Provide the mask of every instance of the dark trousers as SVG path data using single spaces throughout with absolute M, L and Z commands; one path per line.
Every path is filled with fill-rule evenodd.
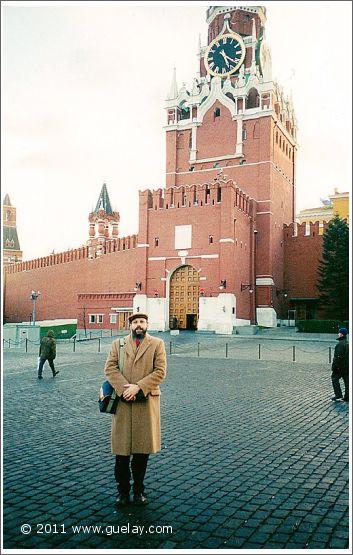
M 344 382 L 345 388 L 344 400 L 348 401 L 349 399 L 349 375 L 348 373 L 338 374 L 334 372 L 333 372 L 331 376 L 332 383 L 334 391 L 335 396 L 338 398 L 342 398 L 342 392 L 340 384 L 340 379 L 342 378 Z
M 38 376 L 41 376 L 42 374 L 44 364 L 47 359 L 48 361 L 48 362 L 54 376 L 55 368 L 53 359 L 45 358 L 40 358 L 40 361 L 38 369 Z
M 124 495 L 128 495 L 130 490 L 130 480 L 131 476 L 130 471 L 130 456 L 116 455 L 115 468 L 115 477 L 119 493 Z M 149 455 L 147 454 L 132 454 L 131 468 L 133 479 L 133 494 L 139 494 L 144 492 L 144 481 Z

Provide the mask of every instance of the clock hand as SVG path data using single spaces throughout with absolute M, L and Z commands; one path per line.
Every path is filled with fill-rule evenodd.
M 220 53 L 223 57 L 227 65 L 228 68 L 229 66 L 229 64 L 226 58 L 228 57 L 226 55 L 223 49 L 221 52 L 220 50 Z
M 222 50 L 221 54 L 226 58 L 232 62 L 234 63 L 238 63 L 239 59 L 240 58 L 237 58 L 233 59 L 229 57 L 229 56 L 225 54 L 223 50 Z

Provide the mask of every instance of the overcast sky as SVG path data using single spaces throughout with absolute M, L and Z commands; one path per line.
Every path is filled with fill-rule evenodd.
M 96 203 L 103 183 L 106 182 L 113 208 L 120 212 L 120 236 L 138 232 L 138 190 L 165 187 L 165 102 L 175 65 L 179 88 L 183 82 L 190 86 L 198 68 L 197 51 L 199 33 L 203 47 L 207 42 L 206 8 L 211 4 L 200 2 L 167 3 L 83 2 L 2 2 L 2 200 L 7 192 L 17 209 L 18 235 L 25 260 L 80 246 L 88 239 L 88 215 Z M 267 9 L 266 39 L 272 54 L 273 75 L 284 88 L 286 95 L 291 91 L 298 123 L 297 210 L 321 205 L 320 197 L 325 199 L 337 187 L 340 192 L 351 190 L 351 98 L 352 2 L 262 2 Z

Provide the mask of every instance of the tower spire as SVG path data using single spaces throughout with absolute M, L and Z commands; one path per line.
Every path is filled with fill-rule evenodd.
M 106 183 L 103 183 L 103 184 L 97 203 L 95 208 L 94 213 L 96 213 L 100 210 L 104 210 L 104 212 L 108 215 L 112 215 L 113 213 L 107 189 Z
M 169 100 L 177 98 L 178 94 L 178 88 L 176 78 L 176 67 L 174 67 L 173 71 L 173 75 L 172 79 L 169 93 L 168 98 Z

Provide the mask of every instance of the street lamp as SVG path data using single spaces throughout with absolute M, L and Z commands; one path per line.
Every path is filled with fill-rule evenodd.
M 249 290 L 249 293 L 253 293 L 253 288 L 251 284 L 248 284 L 241 282 L 241 292 L 246 291 L 244 290 Z
M 35 325 L 36 319 L 36 301 L 38 298 L 41 292 L 33 290 L 32 289 L 30 298 L 33 302 L 33 325 Z

